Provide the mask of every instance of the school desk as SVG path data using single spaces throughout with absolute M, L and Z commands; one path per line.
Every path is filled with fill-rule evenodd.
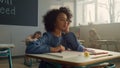
M 4 56 L 8 57 L 9 64 L 9 68 L 13 68 L 12 65 L 12 61 L 11 48 L 15 47 L 15 45 L 13 44 L 0 44 L 0 57 L 6 57 Z M 2 49 L 3 49 L 3 50 L 2 51 Z
M 83 52 L 81 52 L 81 55 L 75 57 L 67 58 L 61 58 L 54 56 L 46 54 L 26 54 L 27 57 L 35 58 L 43 60 L 50 62 L 53 62 L 66 65 L 73 66 L 76 68 L 89 68 L 91 66 L 99 64 L 104 62 L 108 62 L 115 59 L 120 59 L 120 53 L 116 52 L 103 50 L 95 49 L 94 48 L 95 51 L 108 52 L 109 55 L 99 57 L 95 57 L 95 54 L 94 56 L 92 55 L 88 56 L 90 57 L 85 57 Z

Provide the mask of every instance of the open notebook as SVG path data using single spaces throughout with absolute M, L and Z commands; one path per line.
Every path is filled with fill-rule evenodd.
M 110 56 L 111 56 L 113 55 L 108 53 L 110 52 L 106 51 L 97 49 L 91 49 L 89 48 L 88 50 L 92 59 L 103 57 Z
M 97 49 L 87 48 L 87 50 L 90 54 L 91 55 L 97 55 L 104 54 L 108 54 L 108 51 L 101 50 Z
M 79 56 L 81 55 L 81 52 L 71 51 L 62 51 L 64 52 L 54 53 L 46 53 L 46 54 L 57 57 L 62 58 L 69 58 Z

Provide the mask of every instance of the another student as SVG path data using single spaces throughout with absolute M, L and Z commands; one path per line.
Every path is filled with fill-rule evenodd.
M 69 27 L 71 20 L 72 14 L 71 14 L 69 9 L 65 7 L 61 7 L 58 9 L 53 9 L 47 12 L 43 17 L 43 21 L 46 31 L 41 38 L 36 41 L 31 42 L 28 46 L 26 50 L 26 53 L 35 54 L 39 54 L 48 53 L 55 52 L 59 52 L 69 49 L 76 51 L 80 51 L 80 52 L 84 51 L 84 46 L 83 46 L 79 43 L 78 43 L 76 38 L 74 34 L 71 32 L 69 32 Z M 62 68 L 62 66 L 60 64 L 56 63 L 49 62 L 45 61 L 41 61 L 40 64 L 39 68 L 47 68 L 48 64 L 50 68 Z
M 90 46 L 91 48 L 95 48 L 99 49 L 100 47 L 98 43 L 97 44 L 97 40 L 100 40 L 100 38 L 95 29 L 91 29 L 90 31 L 89 29 L 89 40 Z
M 26 39 L 25 41 L 27 46 L 30 42 L 32 42 L 38 40 L 41 36 L 41 32 L 40 31 L 36 31 L 33 35 L 29 35 Z
M 40 31 L 36 31 L 33 35 L 30 35 L 26 38 L 25 43 L 27 47 L 28 47 L 30 43 L 38 40 L 41 36 L 42 35 Z M 32 66 L 31 65 L 32 60 L 30 58 L 26 57 L 24 59 L 24 64 L 28 66 Z

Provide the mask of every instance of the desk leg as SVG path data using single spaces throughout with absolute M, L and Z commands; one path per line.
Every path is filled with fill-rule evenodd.
M 11 55 L 12 57 L 10 48 L 8 49 L 8 53 L 9 63 L 9 67 L 12 68 L 13 68 L 12 65 L 12 59 Z

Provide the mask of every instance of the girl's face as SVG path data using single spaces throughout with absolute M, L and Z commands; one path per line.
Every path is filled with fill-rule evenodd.
M 68 19 L 65 13 L 59 13 L 56 19 L 55 28 L 56 29 L 61 30 L 59 31 L 64 31 L 67 27 L 69 23 L 68 20 Z

